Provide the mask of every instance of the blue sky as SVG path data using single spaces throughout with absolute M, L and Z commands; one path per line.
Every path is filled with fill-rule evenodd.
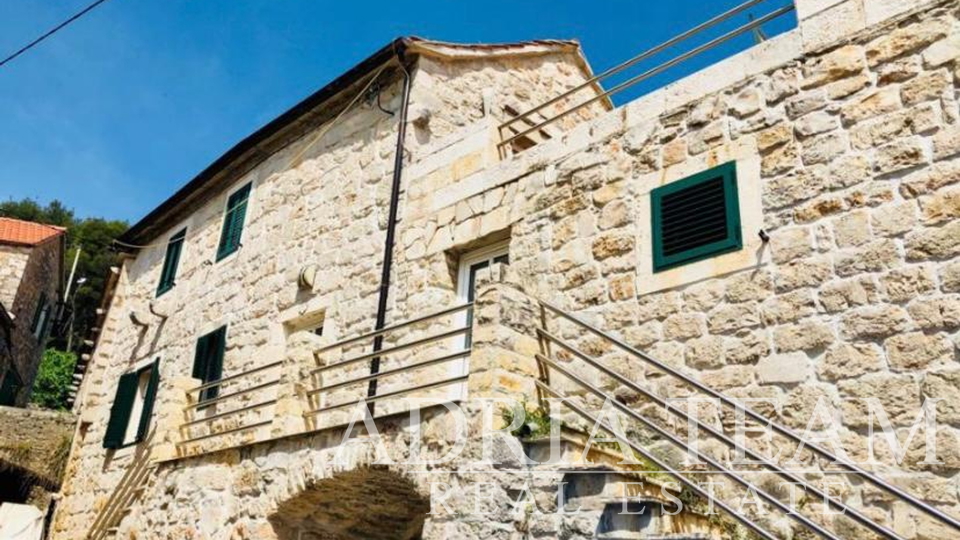
M 57 197 L 79 214 L 136 221 L 239 140 L 378 49 L 396 36 L 411 35 L 461 42 L 489 42 L 544 38 L 578 38 L 595 70 L 608 68 L 742 2 L 738 0 L 689 0 L 577 2 L 567 0 L 401 1 L 332 2 L 297 0 L 111 0 L 0 70 L 0 199 L 31 197 L 43 203 Z M 0 4 L 0 56 L 5 56 L 90 3 L 91 0 L 3 0 Z M 670 80 L 751 44 L 747 36 L 668 75 Z M 793 16 L 764 28 L 770 35 L 785 30 L 793 21 Z M 761 15 L 785 1 L 773 0 L 756 11 Z M 634 92 L 643 92 L 667 81 L 663 77 Z

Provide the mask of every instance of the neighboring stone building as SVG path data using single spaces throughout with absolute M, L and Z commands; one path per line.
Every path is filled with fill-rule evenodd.
M 232 149 L 125 234 L 122 245 L 141 246 L 126 257 L 77 401 L 80 420 L 52 538 L 345 539 L 748 537 L 743 528 L 753 525 L 768 538 L 806 538 L 819 527 L 824 538 L 874 538 L 865 525 L 889 538 L 948 539 L 960 534 L 933 512 L 960 518 L 960 355 L 960 109 L 960 5 L 957 1 L 797 0 L 799 27 L 615 109 L 593 84 L 525 119 L 518 114 L 592 78 L 576 43 L 557 41 L 465 46 L 405 38 L 392 43 Z M 774 508 L 790 498 L 773 476 L 750 473 L 737 478 L 760 489 L 772 514 L 762 515 L 731 482 L 713 493 L 722 518 L 704 515 L 699 482 L 665 474 L 663 466 L 704 474 L 730 462 L 720 437 L 735 432 L 730 408 L 717 415 L 717 440 L 699 450 L 716 465 L 696 468 L 667 432 L 685 433 L 661 400 L 690 396 L 689 376 L 703 394 L 766 400 L 753 407 L 785 428 L 753 423 L 742 445 L 767 458 L 795 446 L 786 431 L 810 427 L 815 435 L 837 434 L 849 459 L 861 464 L 873 442 L 880 462 L 867 467 L 903 491 L 886 489 L 863 471 L 841 475 L 805 453 L 780 476 L 803 476 L 811 487 L 790 517 Z M 591 427 L 588 418 L 609 397 L 616 397 L 641 463 L 624 468 L 609 447 L 566 460 L 567 467 L 522 464 L 514 438 L 484 430 L 486 398 L 512 398 L 565 421 L 563 456 L 575 456 Z M 937 463 L 926 459 L 915 437 L 899 462 L 883 435 L 871 431 L 869 401 L 875 398 L 905 439 L 925 399 L 938 399 Z M 469 434 L 461 457 L 445 465 L 383 464 L 370 434 L 349 424 L 355 399 L 373 395 L 380 440 L 391 455 L 439 458 L 459 444 L 457 417 L 443 403 L 464 404 Z M 855 510 L 842 517 L 818 515 L 817 489 Z M 592 104 L 544 128 L 535 124 L 591 96 Z M 546 453 L 535 424 L 523 441 L 528 456 Z M 558 493 L 584 510 L 571 516 L 558 511 Z M 545 392 L 576 397 L 568 405 L 540 401 Z M 602 330 L 599 334 L 555 311 L 555 307 Z M 537 503 L 518 512 L 512 506 L 527 494 Z M 394 399 L 402 394 L 428 400 L 429 406 Z M 684 512 L 671 516 L 674 501 L 686 501 Z M 394 326 L 442 310 L 429 320 Z M 488 441 L 497 460 L 483 459 Z
M 64 280 L 65 230 L 59 227 L 0 217 L 0 313 L 0 386 L 0 405 L 26 406 L 46 341 L 53 324 L 55 313 L 58 307 Z

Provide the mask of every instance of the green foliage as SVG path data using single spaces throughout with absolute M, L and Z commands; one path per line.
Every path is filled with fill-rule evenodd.
M 511 431 L 511 435 L 520 439 L 536 439 L 546 437 L 551 434 L 551 418 L 541 407 L 529 407 L 526 402 L 517 404 L 514 408 L 503 408 L 501 411 L 501 418 L 507 427 L 511 425 L 518 414 L 523 414 L 523 424 Z
M 0 202 L 0 216 L 67 227 L 67 253 L 65 257 L 66 272 L 70 271 L 77 249 L 82 247 L 75 278 L 86 278 L 81 286 L 76 286 L 71 294 L 71 302 L 74 318 L 71 328 L 74 343 L 79 342 L 95 324 L 96 313 L 110 268 L 117 260 L 117 254 L 111 249 L 113 241 L 128 228 L 127 222 L 97 218 L 77 218 L 72 210 L 56 199 L 44 206 L 31 199 Z M 69 335 L 52 335 L 51 346 L 66 350 Z
M 73 225 L 76 220 L 73 211 L 68 209 L 58 200 L 51 201 L 45 208 L 32 199 L 27 198 L 19 201 L 8 200 L 0 203 L 0 216 L 66 227 Z
M 32 403 L 48 409 L 67 410 L 68 392 L 76 362 L 76 354 L 52 349 L 46 349 L 40 364 L 31 399 Z

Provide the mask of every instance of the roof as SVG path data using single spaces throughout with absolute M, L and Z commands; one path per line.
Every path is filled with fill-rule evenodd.
M 66 229 L 62 227 L 26 221 L 4 217 L 0 217 L 0 244 L 9 244 L 23 246 L 36 246 L 65 233 Z
M 492 44 L 460 44 L 436 41 L 410 36 L 395 39 L 342 75 L 309 96 L 232 147 L 175 193 L 130 228 L 118 239 L 121 244 L 135 245 L 146 244 L 166 228 L 174 225 L 177 217 L 193 204 L 199 204 L 209 194 L 218 192 L 236 178 L 229 178 L 227 182 L 217 182 L 224 172 L 239 162 L 260 162 L 270 150 L 262 148 L 276 139 L 281 132 L 344 91 L 362 81 L 377 68 L 397 58 L 404 58 L 407 52 L 454 60 L 507 56 L 537 56 L 547 54 L 575 54 L 579 67 L 591 76 L 591 72 L 577 40 L 539 40 Z

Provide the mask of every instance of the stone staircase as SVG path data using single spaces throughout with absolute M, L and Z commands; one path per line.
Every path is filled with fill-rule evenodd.
M 540 375 L 536 383 L 542 397 L 541 406 L 553 408 L 544 412 L 581 437 L 564 437 L 565 456 L 583 476 L 571 477 L 570 500 L 579 500 L 587 512 L 564 524 L 567 538 L 679 538 L 755 538 L 774 540 L 786 538 L 823 538 L 837 540 L 886 538 L 896 540 L 904 539 L 856 497 L 834 493 L 820 480 L 841 471 L 852 485 L 866 485 L 943 530 L 960 534 L 960 520 L 930 503 L 850 461 L 842 459 L 767 416 L 752 409 L 575 316 L 545 302 L 530 299 L 539 306 L 529 310 L 540 315 L 533 324 L 541 352 L 535 355 Z M 761 449 L 731 435 L 729 426 L 710 425 L 628 375 L 616 370 L 572 343 L 577 337 L 590 336 L 596 349 L 618 349 L 635 361 L 714 401 L 723 409 L 723 416 L 742 415 L 748 420 L 746 428 L 776 435 L 778 444 Z M 637 470 L 624 469 L 616 452 L 589 450 L 585 458 L 577 460 L 573 450 L 585 447 L 582 433 L 601 431 L 651 466 Z M 785 449 L 787 455 L 803 450 L 806 467 L 801 473 L 769 456 Z M 620 511 L 625 506 L 660 508 L 640 517 Z M 689 446 L 686 437 L 691 426 L 705 439 L 695 446 Z M 643 479 L 643 485 L 660 485 L 658 494 L 649 489 L 632 489 L 631 478 Z M 804 498 L 798 503 L 782 487 L 784 481 L 789 484 L 787 490 L 802 489 Z M 719 511 L 709 516 L 697 510 L 704 501 Z M 685 503 L 674 516 L 670 504 L 679 499 Z M 529 453 L 542 457 L 544 450 L 534 444 Z M 664 479 L 672 480 L 677 489 L 663 489 Z M 751 461 L 749 466 L 733 457 L 741 454 Z M 713 484 L 706 491 L 704 479 Z M 558 330 L 548 328 L 551 319 Z
M 557 538 L 569 540 L 603 539 L 608 540 L 701 540 L 722 538 L 725 524 L 686 505 L 678 505 L 675 501 L 684 499 L 686 494 L 662 474 L 647 470 L 646 464 L 637 465 L 623 464 L 629 459 L 613 449 L 585 444 L 589 436 L 580 432 L 565 429 L 556 445 L 550 438 L 522 439 L 524 453 L 534 464 L 527 466 L 536 493 L 544 496 L 537 498 L 538 507 L 545 512 L 539 516 L 531 516 L 529 533 L 532 538 Z M 541 503 L 550 496 L 555 496 L 546 510 Z

